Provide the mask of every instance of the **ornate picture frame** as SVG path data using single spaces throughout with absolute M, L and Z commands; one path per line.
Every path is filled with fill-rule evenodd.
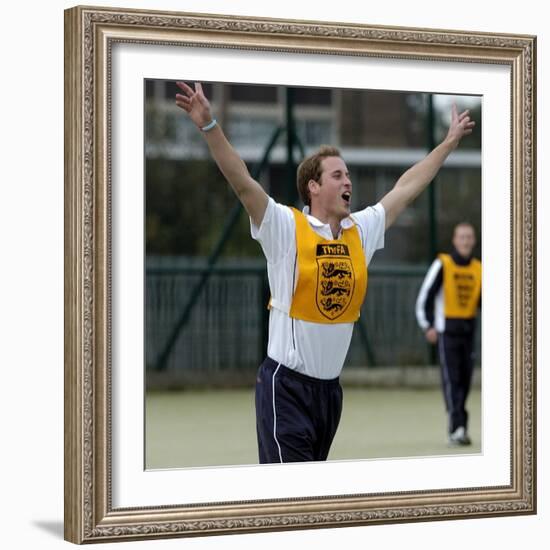
M 65 11 L 65 530 L 66 541 L 84 543 L 374 524 L 536 513 L 536 281 L 535 234 L 536 177 L 535 110 L 536 84 L 536 37 L 528 36 L 358 25 L 107 8 L 75 7 Z M 225 49 L 414 60 L 458 62 L 508 66 L 511 76 L 511 154 L 510 177 L 511 193 L 510 336 L 511 340 L 510 415 L 510 483 L 505 485 L 331 495 L 240 500 L 125 507 L 113 507 L 112 423 L 113 393 L 111 274 L 112 263 L 111 228 L 114 214 L 111 202 L 112 161 L 111 140 L 112 49 L 117 43 Z

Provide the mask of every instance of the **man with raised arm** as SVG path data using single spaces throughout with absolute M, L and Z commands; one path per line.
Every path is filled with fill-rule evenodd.
M 339 376 L 350 344 L 353 328 L 366 294 L 369 263 L 375 251 L 383 247 L 385 230 L 392 225 L 398 215 L 423 191 L 464 136 L 471 133 L 475 124 L 465 111 L 459 115 L 453 105 L 451 124 L 446 138 L 422 160 L 407 170 L 378 204 L 351 214 L 350 207 L 352 184 L 346 165 L 337 148 L 323 146 L 299 165 L 297 173 L 297 187 L 305 206 L 302 212 L 275 202 L 251 176 L 245 164 L 227 139 L 213 115 L 200 83 L 193 88 L 183 82 L 177 82 L 182 92 L 176 95 L 176 103 L 202 132 L 215 162 L 250 216 L 252 237 L 259 242 L 266 257 L 271 297 L 267 357 L 259 368 L 256 384 L 256 421 L 260 463 L 275 463 L 326 460 L 341 416 L 342 398 Z

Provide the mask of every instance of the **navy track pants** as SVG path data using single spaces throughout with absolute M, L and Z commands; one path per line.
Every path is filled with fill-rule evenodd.
M 465 404 L 470 390 L 473 370 L 473 335 L 456 335 L 444 332 L 438 334 L 438 348 L 440 360 L 443 392 L 449 421 L 448 426 L 449 433 L 454 432 L 460 426 L 467 428 L 468 420 L 468 415 Z
M 255 396 L 257 433 L 260 464 L 326 460 L 341 417 L 342 407 L 342 390 L 338 379 L 324 380 L 310 377 L 292 370 L 268 357 L 262 364 L 258 371 Z

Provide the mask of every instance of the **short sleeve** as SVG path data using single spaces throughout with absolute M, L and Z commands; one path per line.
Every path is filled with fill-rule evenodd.
M 352 218 L 358 226 L 360 231 L 366 258 L 367 264 L 369 264 L 375 251 L 384 248 L 385 218 L 385 210 L 381 203 L 377 204 L 356 212 L 352 214 Z
M 251 232 L 251 237 L 259 242 L 266 258 L 268 262 L 275 263 L 285 256 L 289 249 L 291 244 L 295 238 L 295 224 L 294 217 L 290 208 L 276 202 L 270 197 L 268 203 L 263 219 L 259 227 L 250 220 Z

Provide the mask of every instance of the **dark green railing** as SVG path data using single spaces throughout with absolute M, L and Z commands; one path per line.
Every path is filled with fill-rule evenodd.
M 165 358 L 166 369 L 215 370 L 256 368 L 266 352 L 267 340 L 268 311 L 266 307 L 269 296 L 265 263 L 261 261 L 211 267 L 206 264 L 179 265 L 175 262 L 154 265 L 150 262 L 146 271 L 146 363 L 149 368 L 155 368 L 163 347 L 178 321 L 182 305 L 189 302 L 192 293 L 208 269 L 210 273 L 185 325 L 174 342 L 169 356 Z M 361 316 L 361 325 L 357 324 L 346 363 L 354 366 L 419 365 L 431 363 L 428 348 L 417 325 L 414 311 L 417 293 L 428 266 L 408 267 L 370 267 L 368 292 Z

